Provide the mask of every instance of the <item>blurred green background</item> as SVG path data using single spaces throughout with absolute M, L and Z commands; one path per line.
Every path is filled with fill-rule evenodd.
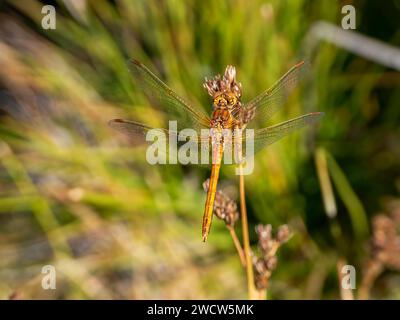
M 247 297 L 245 276 L 224 223 L 215 219 L 208 243 L 201 243 L 201 224 L 205 195 L 201 185 L 210 173 L 209 167 L 151 166 L 146 163 L 143 148 L 132 147 L 125 138 L 108 127 L 106 122 L 113 118 L 127 118 L 154 125 L 156 112 L 134 84 L 126 66 L 127 58 L 134 57 L 144 63 L 186 99 L 210 111 L 210 100 L 202 86 L 204 77 L 222 73 L 227 64 L 235 64 L 243 90 L 243 102 L 248 101 L 269 86 L 298 61 L 305 58 L 310 62 L 309 76 L 270 123 L 275 123 L 311 111 L 323 111 L 326 115 L 319 125 L 292 135 L 266 149 L 257 156 L 254 173 L 246 178 L 246 193 L 252 242 L 256 248 L 256 223 L 270 223 L 275 228 L 287 222 L 295 235 L 279 252 L 279 264 L 270 281 L 268 299 L 340 299 L 336 265 L 340 257 L 356 267 L 359 287 L 370 254 L 371 218 L 400 196 L 400 77 L 398 71 L 365 59 L 323 40 L 310 47 L 311 28 L 320 20 L 340 26 L 342 5 L 353 4 L 357 15 L 357 32 L 400 48 L 400 1 L 247 1 L 166 1 L 88 1 L 56 1 L 57 19 L 55 31 L 41 28 L 43 1 L 2 1 L 0 7 L 0 298 L 96 299 L 201 299 L 235 299 Z M 386 270 L 377 279 L 371 293 L 372 298 L 400 298 L 400 278 L 396 270 Z M 42 266 L 52 264 L 57 269 L 57 290 L 42 290 Z M 237 195 L 238 179 L 230 168 L 222 168 L 220 186 Z M 319 181 L 318 171 L 331 179 Z M 334 193 L 329 193 L 330 180 Z

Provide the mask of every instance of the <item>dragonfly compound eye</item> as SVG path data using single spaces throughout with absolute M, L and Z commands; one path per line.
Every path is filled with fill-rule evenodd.
M 234 106 L 237 102 L 237 98 L 233 95 L 229 96 L 228 95 L 227 102 L 228 100 L 228 105 L 230 106 Z

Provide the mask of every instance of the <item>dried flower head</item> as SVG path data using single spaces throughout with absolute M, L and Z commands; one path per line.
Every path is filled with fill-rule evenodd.
M 279 227 L 275 238 L 273 237 L 272 232 L 272 226 L 268 224 L 269 225 L 260 225 L 262 224 L 256 226 L 256 232 L 258 236 L 258 244 L 260 251 L 260 255 L 258 258 L 254 253 L 252 259 L 253 263 L 253 267 L 255 274 L 255 284 L 258 290 L 262 290 L 267 288 L 269 279 L 273 271 L 277 265 L 277 258 L 276 253 L 280 246 L 290 238 L 291 234 L 288 225 L 283 225 Z
M 400 224 L 395 220 L 393 216 L 387 216 L 383 214 L 378 214 L 380 215 L 375 216 L 372 222 L 373 230 L 373 234 L 371 243 L 372 251 L 372 257 L 379 261 L 387 267 L 393 269 L 400 271 L 400 236 L 398 228 L 399 228 Z
M 218 189 L 216 192 L 214 204 L 214 213 L 217 217 L 225 222 L 229 226 L 233 227 L 235 223 L 239 219 L 239 215 L 236 202 L 229 198 L 225 193 Z M 209 186 L 209 178 L 203 183 L 203 187 L 206 192 L 208 192 Z
M 241 83 L 236 81 L 236 70 L 234 66 L 228 65 L 222 78 L 219 74 L 212 79 L 207 79 L 206 77 L 204 84 L 203 83 L 204 88 L 208 91 L 209 95 L 214 98 L 219 95 L 223 93 L 234 93 L 238 100 L 241 96 Z
M 256 232 L 258 236 L 258 242 L 261 252 L 265 253 L 269 251 L 271 248 L 273 244 L 272 233 L 272 228 L 271 224 L 265 225 L 260 224 L 256 226 Z
M 368 299 L 370 291 L 375 281 L 382 272 L 387 268 L 400 271 L 400 200 L 390 200 L 386 206 L 389 214 L 381 213 L 375 216 L 372 221 L 372 236 L 370 246 L 371 250 L 370 255 L 364 266 L 363 277 L 360 289 L 359 296 L 360 299 Z
M 278 241 L 281 243 L 287 242 L 291 235 L 289 227 L 286 224 L 281 226 L 278 229 L 276 237 L 277 241 Z

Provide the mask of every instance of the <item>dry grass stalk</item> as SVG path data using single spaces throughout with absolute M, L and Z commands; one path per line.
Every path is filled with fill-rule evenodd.
M 217 190 L 215 197 L 214 208 L 214 214 L 220 219 L 224 220 L 233 240 L 237 251 L 241 261 L 242 266 L 246 268 L 248 293 L 249 299 L 254 300 L 259 299 L 259 295 L 254 284 L 254 275 L 251 260 L 251 253 L 248 230 L 247 215 L 244 197 L 244 184 L 243 177 L 241 174 L 240 183 L 241 215 L 242 221 L 242 226 L 244 250 L 234 230 L 234 223 L 238 220 L 239 216 L 237 209 L 237 204 L 227 196 L 220 190 Z M 209 179 L 203 183 L 204 190 L 208 192 L 209 184 Z
M 243 239 L 245 258 L 246 256 L 246 265 L 247 281 L 249 300 L 255 300 L 259 298 L 254 284 L 254 274 L 252 265 L 251 260 L 251 249 L 250 245 L 248 228 L 247 215 L 246 205 L 245 198 L 244 175 L 242 173 L 243 168 L 240 164 L 240 176 L 239 174 L 240 180 L 240 206 L 242 226 Z
M 221 190 L 217 190 L 215 198 L 213 213 L 220 219 L 224 221 L 231 235 L 241 261 L 242 266 L 246 268 L 247 274 L 249 299 L 261 300 L 266 298 L 268 283 L 270 277 L 277 264 L 277 259 L 276 254 L 281 245 L 287 241 L 291 236 L 291 232 L 287 225 L 283 225 L 278 228 L 275 238 L 272 235 L 272 229 L 271 225 L 258 225 L 256 228 L 260 256 L 256 256 L 251 250 L 248 236 L 248 232 L 246 210 L 241 205 L 242 213 L 242 223 L 243 221 L 243 211 L 245 216 L 245 224 L 246 228 L 243 228 L 243 233 L 247 233 L 243 237 L 245 243 L 247 237 L 250 261 L 248 262 L 246 255 L 246 246 L 244 251 L 234 229 L 234 223 L 238 220 L 239 216 L 236 203 L 231 199 Z M 207 193 L 209 186 L 209 178 L 203 184 L 203 188 Z M 249 278 L 249 268 L 251 275 Z M 250 284 L 249 279 L 252 281 Z

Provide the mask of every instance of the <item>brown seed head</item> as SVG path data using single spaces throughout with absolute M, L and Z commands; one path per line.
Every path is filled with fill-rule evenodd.
M 379 214 L 373 218 L 372 227 L 373 225 L 372 248 L 372 258 L 379 261 L 389 268 L 397 270 L 400 270 L 400 240 L 399 227 L 400 223 L 396 222 L 396 217 L 392 215 L 388 216 L 384 214 Z
M 212 79 L 207 79 L 206 77 L 204 84 L 203 83 L 204 88 L 208 91 L 209 95 L 214 98 L 224 93 L 226 94 L 233 93 L 238 100 L 241 96 L 241 83 L 236 81 L 236 70 L 234 66 L 228 65 L 225 70 L 224 76 L 222 78 L 219 74 Z
M 273 244 L 272 232 L 272 228 L 271 224 L 265 225 L 260 224 L 256 226 L 256 232 L 258 236 L 259 240 L 259 246 L 262 252 L 267 254 L 270 250 Z
M 268 281 L 271 276 L 272 272 L 276 267 L 278 262 L 276 254 L 281 244 L 287 241 L 290 237 L 291 233 L 289 228 L 286 224 L 279 227 L 275 238 L 272 234 L 272 229 L 271 225 L 263 225 L 261 224 L 256 226 L 256 232 L 258 236 L 258 243 L 260 251 L 260 255 L 259 257 L 253 254 L 252 262 L 255 275 L 255 284 L 258 290 L 266 289 L 268 285 Z
M 291 235 L 290 232 L 288 225 L 284 224 L 286 225 L 281 225 L 278 229 L 276 236 L 276 240 L 282 243 L 287 242 Z

